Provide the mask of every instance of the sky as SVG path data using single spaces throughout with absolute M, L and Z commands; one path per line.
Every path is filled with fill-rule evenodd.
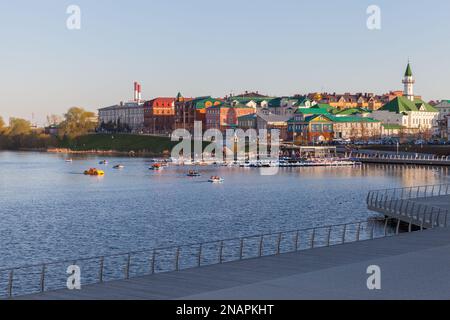
M 335 92 L 367 92 L 382 93 L 403 88 L 401 81 L 409 58 L 417 81 L 415 91 L 426 100 L 450 99 L 450 1 L 446 0 L 313 0 L 226 0 L 69 0 L 12 1 L 0 0 L 0 114 L 5 120 L 12 116 L 25 118 L 43 124 L 48 114 L 62 114 L 73 105 L 93 110 L 133 98 L 133 81 L 139 81 L 142 85 L 144 100 L 159 96 L 175 96 L 179 91 L 186 97 L 208 95 L 222 97 L 231 92 L 237 94 L 247 90 L 273 95 L 287 95 L 320 91 Z M 65 24 L 70 15 L 66 12 L 68 5 L 78 5 L 81 10 L 81 30 L 69 30 Z M 369 30 L 366 23 L 369 16 L 366 11 L 369 5 L 377 5 L 381 10 L 381 30 Z

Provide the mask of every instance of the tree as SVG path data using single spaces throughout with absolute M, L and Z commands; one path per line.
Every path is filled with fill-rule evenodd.
M 2 117 L 0 115 L 0 135 L 5 129 L 5 123 Z
M 63 120 L 61 116 L 53 114 L 47 116 L 47 124 L 50 126 L 55 125 L 59 125 Z
M 60 126 L 60 136 L 66 136 L 70 138 L 75 138 L 93 131 L 96 127 L 96 123 L 92 120 L 95 116 L 94 112 L 89 112 L 77 107 L 72 107 L 64 116 L 64 120 Z
M 31 131 L 31 123 L 28 121 L 24 119 L 16 118 L 10 118 L 8 133 L 9 135 L 14 136 L 25 135 L 30 133 Z

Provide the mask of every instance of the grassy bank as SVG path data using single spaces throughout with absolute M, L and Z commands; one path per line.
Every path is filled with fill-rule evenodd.
M 156 155 L 170 154 L 170 152 L 176 143 L 170 141 L 170 139 L 165 137 L 143 136 L 139 135 L 117 134 L 93 134 L 91 135 L 82 136 L 72 140 L 63 140 L 59 145 L 60 148 L 66 148 L 75 151 L 107 151 L 128 152 L 133 151 L 137 153 L 144 153 Z

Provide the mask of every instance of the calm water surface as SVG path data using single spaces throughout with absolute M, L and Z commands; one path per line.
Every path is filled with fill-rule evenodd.
M 358 168 L 309 168 L 281 169 L 277 176 L 261 176 L 257 169 L 210 167 L 200 169 L 203 174 L 201 178 L 186 178 L 187 168 L 171 167 L 161 172 L 150 172 L 148 159 L 124 158 L 108 158 L 110 163 L 107 167 L 98 165 L 100 158 L 94 156 L 75 158 L 73 163 L 65 163 L 64 156 L 41 153 L 26 153 L 0 152 L 0 268 L 64 259 L 68 259 L 212 240 L 356 221 L 373 216 L 365 207 L 365 198 L 369 190 L 427 184 L 446 183 L 450 181 L 448 169 L 442 168 L 371 165 Z M 101 178 L 84 176 L 81 172 L 91 167 L 100 167 L 106 171 L 106 176 Z M 208 177 L 213 174 L 223 176 L 226 183 L 219 185 L 213 185 L 207 182 Z M 119 163 L 126 165 L 125 170 L 113 170 L 112 166 Z

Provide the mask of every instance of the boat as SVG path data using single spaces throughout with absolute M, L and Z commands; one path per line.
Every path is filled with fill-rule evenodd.
M 216 176 L 212 176 L 208 181 L 208 182 L 215 183 L 223 183 L 224 181 L 224 179 L 220 177 Z
M 120 164 L 118 165 L 116 165 L 112 168 L 115 169 L 121 169 L 125 168 L 125 166 Z
M 163 170 L 163 168 L 161 164 L 157 163 L 153 165 L 150 167 L 150 170 L 159 171 Z
M 101 165 L 107 165 L 108 163 L 108 161 L 107 160 L 103 160 L 98 163 Z
M 187 175 L 189 177 L 200 177 L 201 175 L 198 171 L 192 170 L 190 170 Z
M 74 162 L 73 161 L 73 159 L 66 159 L 65 162 L 70 163 Z
M 99 170 L 95 168 L 91 168 L 88 170 L 84 171 L 85 176 L 86 175 L 95 176 L 101 176 L 105 175 L 105 172 L 103 170 Z

